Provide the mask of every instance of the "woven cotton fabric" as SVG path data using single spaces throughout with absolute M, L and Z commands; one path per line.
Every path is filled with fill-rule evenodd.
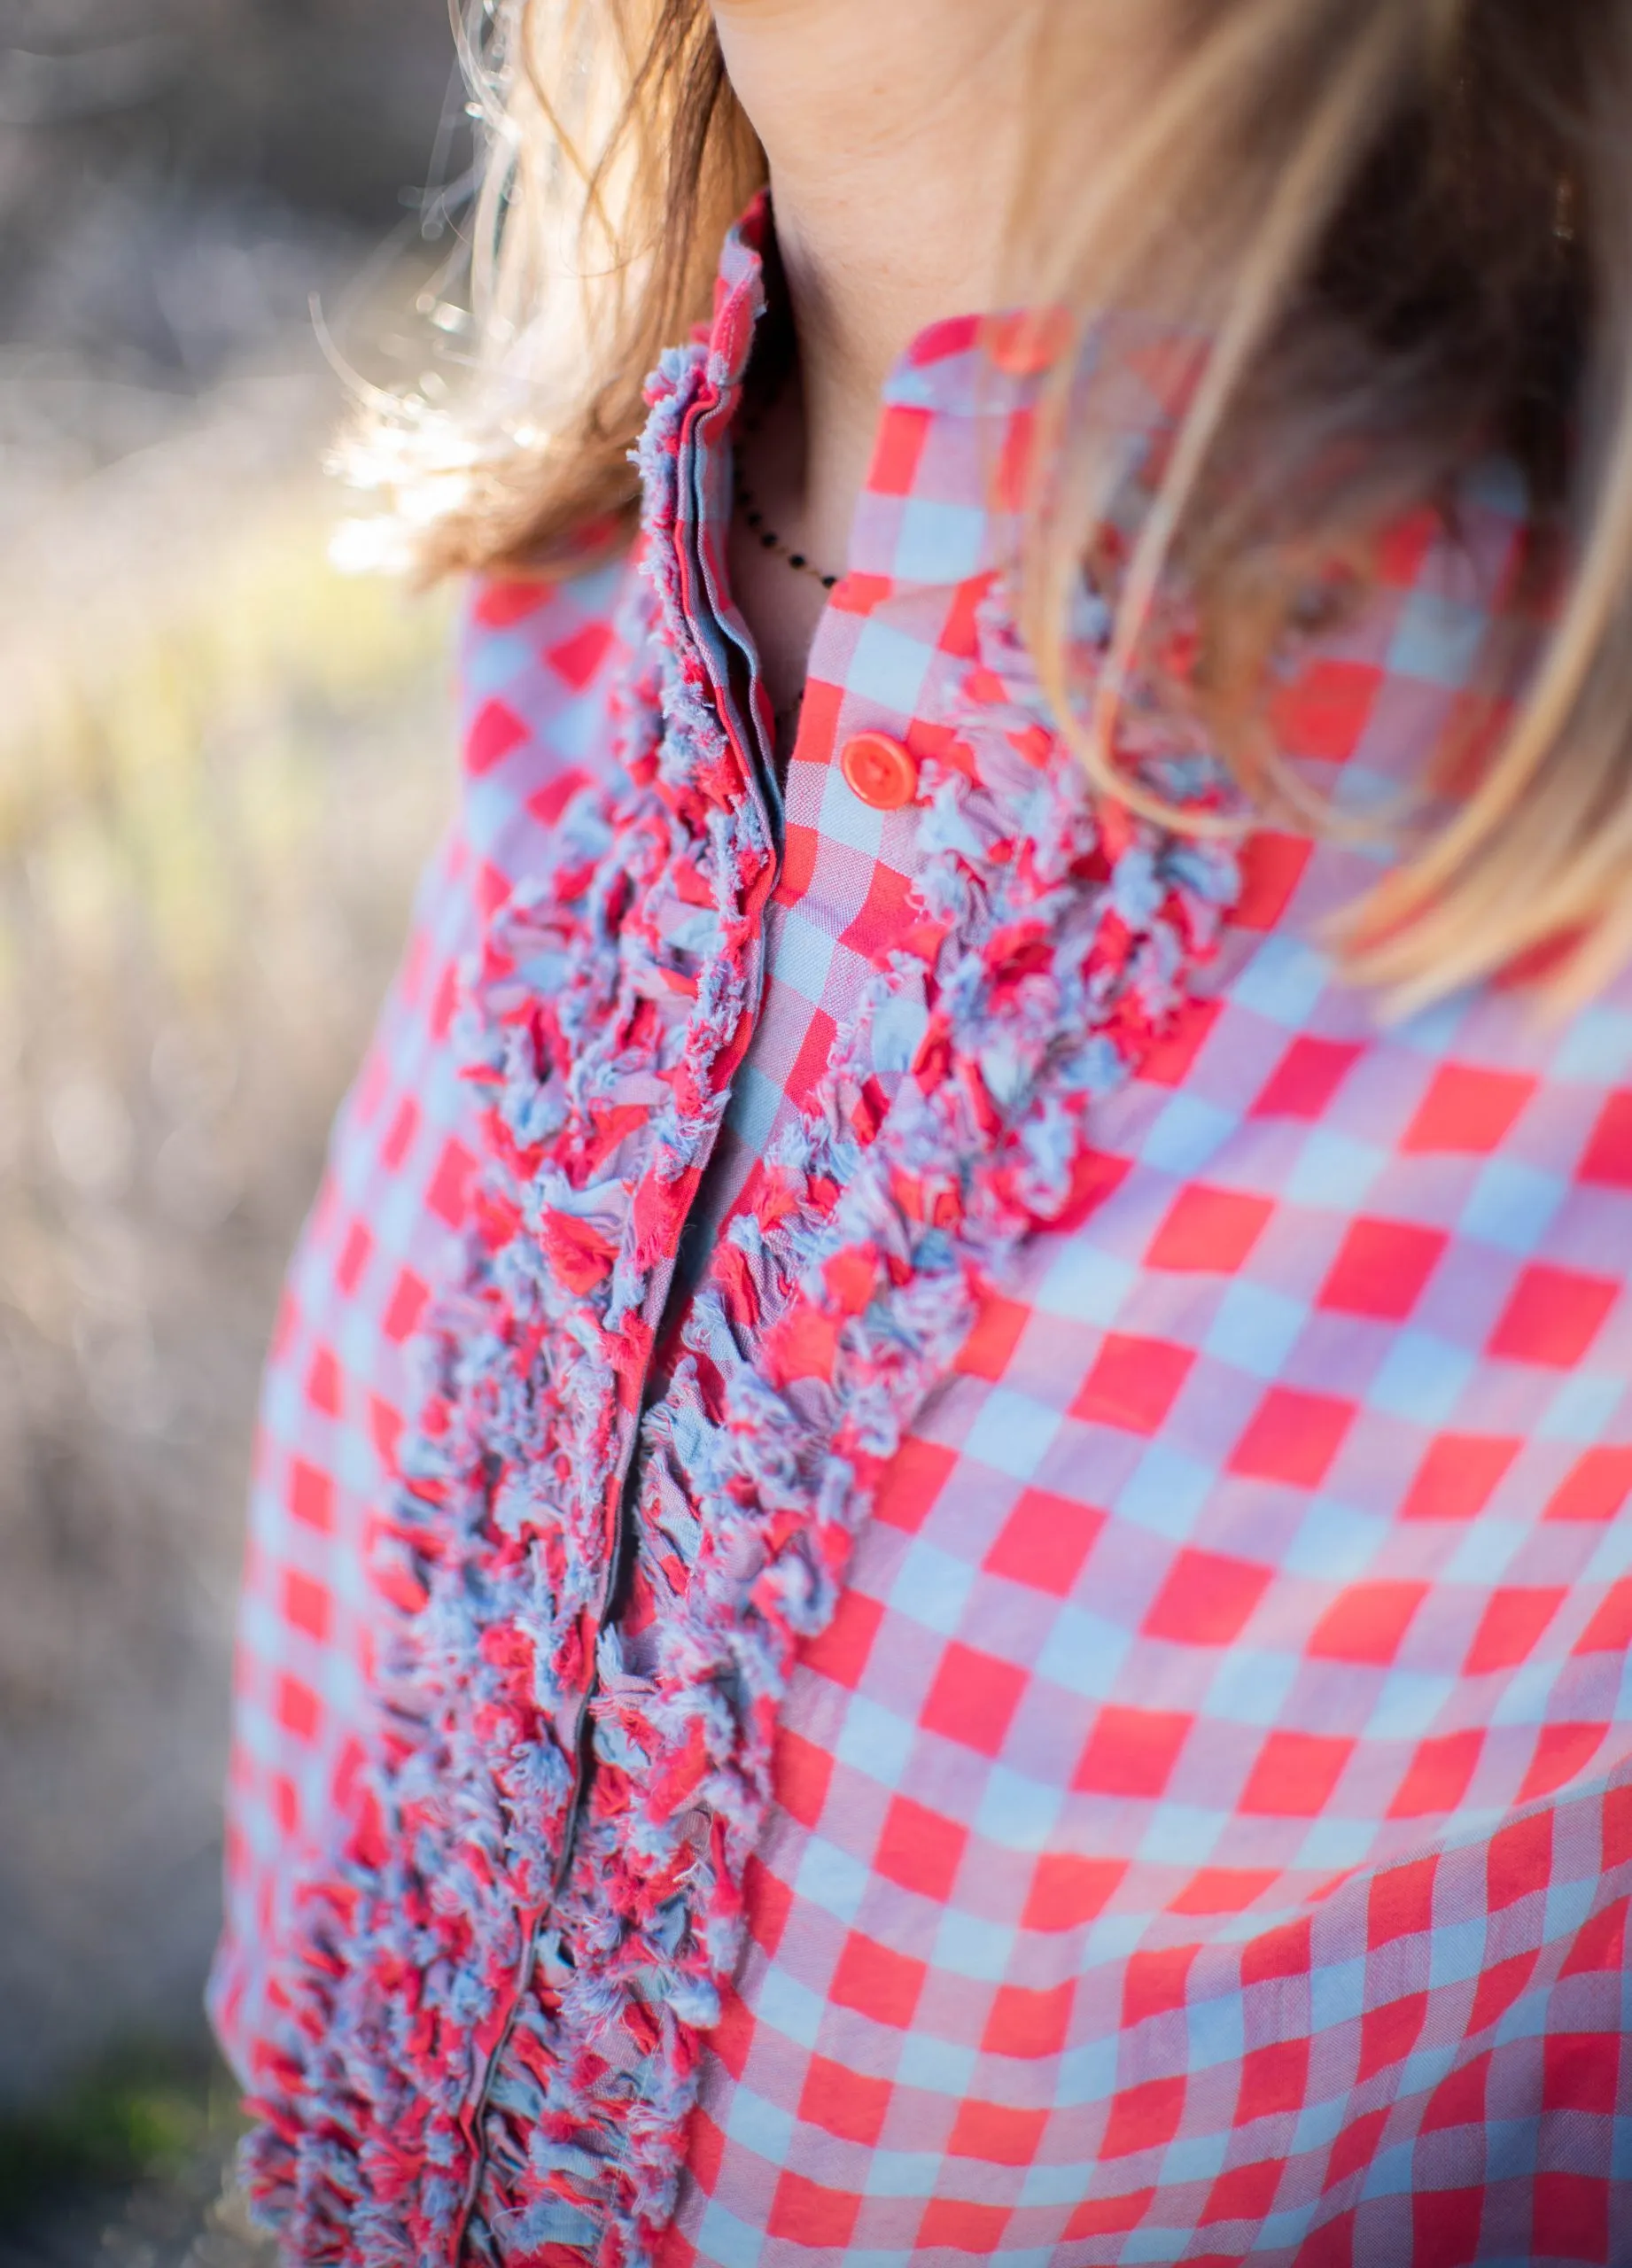
M 1057 736 L 1013 624 L 1011 491 L 1033 386 L 1011 326 L 952 322 L 920 338 L 891 378 L 848 568 L 821 625 L 785 791 L 768 774 L 751 650 L 723 572 L 732 424 L 761 297 L 756 219 L 727 246 L 714 327 L 654 380 L 638 557 L 562 587 L 480 587 L 467 617 L 463 793 L 291 1276 L 266 1390 L 244 1612 L 218 2026 L 265 2116 L 254 2178 L 291 2259 L 724 2267 L 951 2262 L 1605 2263 L 1632 2256 L 1622 1947 L 1631 1874 L 1632 990 L 1550 1028 L 1497 989 L 1385 1031 L 1321 951 L 1320 927 L 1373 873 L 1373 850 L 1260 829 L 1236 858 L 1095 806 Z M 1465 714 L 1489 619 L 1513 603 L 1523 504 L 1494 473 L 1444 532 L 1402 528 L 1362 618 L 1294 657 L 1276 711 L 1286 748 L 1344 812 L 1376 812 Z M 1125 759 L 1182 802 L 1226 792 L 1186 720 L 1135 700 Z M 919 763 L 916 801 L 881 813 L 846 785 L 838 757 L 859 730 L 894 735 Z

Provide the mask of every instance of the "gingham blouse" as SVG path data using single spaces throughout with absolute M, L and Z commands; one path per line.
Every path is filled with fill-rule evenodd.
M 780 787 L 751 642 L 726 585 L 732 429 L 762 297 L 758 213 L 726 245 L 712 329 L 654 375 L 635 555 L 566 585 L 478 586 L 464 632 L 464 788 L 292 1271 L 266 1386 L 243 1617 L 217 2026 L 259 2108 L 250 2182 L 292 2262 L 601 2268 L 1235 2262 L 1334 2268 L 1632 2261 L 1623 1943 L 1632 1873 L 1632 987 L 1550 1027 L 1496 988 L 1385 1029 L 1321 948 L 1321 924 L 1376 872 L 1364 836 L 1194 838 L 1098 802 L 1060 741 L 1014 622 L 1012 501 L 1037 386 L 1024 325 L 952 322 L 921 336 L 890 377 L 847 569 L 818 628 L 797 744 Z M 1376 813 L 1464 711 L 1490 614 L 1511 605 L 1523 512 L 1497 474 L 1467 497 L 1454 539 L 1426 519 L 1397 532 L 1364 614 L 1292 657 L 1276 705 L 1285 746 L 1343 813 Z M 1222 808 L 1230 789 L 1181 708 L 1136 685 L 1122 759 L 1165 796 Z

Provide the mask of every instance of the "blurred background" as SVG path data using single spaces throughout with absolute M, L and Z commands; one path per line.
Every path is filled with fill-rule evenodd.
M 220 2268 L 260 2257 L 221 2199 L 235 2115 L 204 2038 L 198 1997 L 214 1932 L 231 1620 L 253 1393 L 283 1260 L 315 1182 L 325 1129 L 394 957 L 414 874 L 450 792 L 446 602 L 334 571 L 324 547 L 346 502 L 320 471 L 345 396 L 316 346 L 308 299 L 363 363 L 412 358 L 414 297 L 447 250 L 422 192 L 463 162 L 446 0 L 0 0 L 0 2267 Z

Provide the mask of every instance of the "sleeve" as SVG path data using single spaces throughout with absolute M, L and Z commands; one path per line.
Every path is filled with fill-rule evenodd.
M 269 1970 L 294 1883 L 324 1845 L 326 1829 L 365 1720 L 377 1604 L 366 1569 L 369 1523 L 394 1481 L 397 1443 L 419 1400 L 415 1339 L 424 1308 L 457 1265 L 463 1214 L 479 1140 L 472 1095 L 459 1076 L 452 1029 L 461 966 L 479 939 L 470 846 L 459 826 L 432 860 L 421 886 L 405 954 L 361 1070 L 335 1122 L 323 1179 L 289 1272 L 264 1379 L 252 1472 L 246 1554 L 237 1632 L 227 1800 L 225 1919 L 208 1999 L 221 2045 L 242 2078 L 247 2071 Z

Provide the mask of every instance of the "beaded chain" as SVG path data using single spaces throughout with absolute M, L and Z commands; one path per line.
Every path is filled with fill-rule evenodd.
M 735 503 L 747 527 L 753 532 L 763 548 L 785 560 L 795 571 L 812 576 L 824 590 L 832 591 L 840 579 L 839 574 L 822 571 L 802 552 L 792 548 L 765 524 L 765 515 L 745 478 L 742 468 L 743 447 L 759 431 L 760 415 L 743 421 L 741 431 L 742 443 L 735 453 L 734 480 Z

